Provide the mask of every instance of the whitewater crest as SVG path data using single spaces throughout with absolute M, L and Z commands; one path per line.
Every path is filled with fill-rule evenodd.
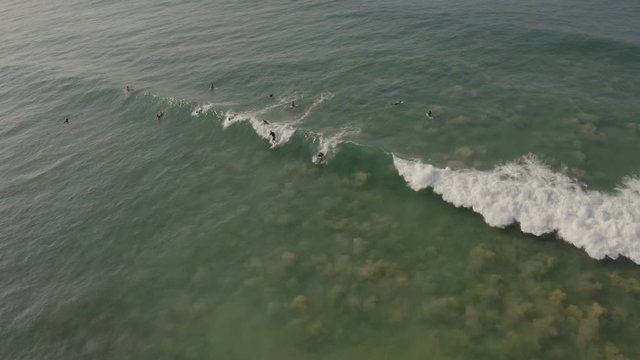
M 208 103 L 197 106 L 192 112 L 191 115 L 195 117 L 202 115 L 210 111 L 216 104 L 212 103 Z
M 321 152 L 324 154 L 324 159 L 321 164 L 327 164 L 331 158 L 335 157 L 337 151 L 340 144 L 344 143 L 344 139 L 345 137 L 357 135 L 360 131 L 358 128 L 350 127 L 348 128 L 343 128 L 338 132 L 331 136 L 325 136 L 318 134 L 313 134 L 314 141 L 318 143 L 318 146 L 316 154 L 314 154 L 311 160 L 314 163 L 318 163 L 317 154 Z
M 235 113 L 229 111 L 224 114 L 223 123 L 222 121 L 223 130 L 236 123 L 248 121 L 250 123 L 256 134 L 271 143 L 271 148 L 273 148 L 286 144 L 297 130 L 292 126 L 281 123 L 272 123 L 260 118 L 263 115 L 273 109 L 278 107 L 282 107 L 284 104 L 289 103 L 291 98 L 284 98 L 279 101 L 272 104 L 258 111 L 254 111 Z M 272 141 L 271 132 L 276 133 L 276 142 Z
M 295 94 L 287 97 L 284 97 L 270 105 L 260 110 L 254 111 L 235 113 L 229 111 L 224 114 L 222 124 L 224 130 L 234 124 L 240 122 L 249 122 L 257 135 L 267 140 L 271 143 L 271 148 L 279 147 L 285 144 L 289 141 L 296 131 L 295 125 L 304 121 L 312 112 L 315 108 L 324 102 L 332 98 L 334 94 L 326 92 L 319 95 L 302 115 L 296 119 L 287 123 L 270 122 L 260 117 L 276 108 L 288 106 L 298 97 Z M 276 141 L 272 141 L 272 131 L 275 135 Z
M 584 249 L 590 257 L 597 259 L 625 257 L 640 265 L 640 177 L 625 178 L 612 194 L 588 189 L 566 175 L 552 170 L 533 155 L 528 155 L 516 161 L 506 163 L 488 171 L 465 169 L 440 168 L 416 159 L 407 159 L 391 154 L 395 168 L 411 189 L 418 191 L 428 188 L 456 207 L 469 208 L 483 216 L 486 223 L 491 226 L 501 228 L 517 223 L 523 232 L 538 236 L 555 233 L 561 238 L 577 247 Z M 256 134 L 269 142 L 272 149 L 286 144 L 297 131 L 296 125 L 302 122 L 319 105 L 333 97 L 332 93 L 324 93 L 317 97 L 301 116 L 287 122 L 268 122 L 262 117 L 273 109 L 287 107 L 297 98 L 296 94 L 281 99 L 259 110 L 236 113 L 229 111 L 223 114 L 222 123 L 223 130 L 239 122 L 249 122 Z M 331 136 L 306 131 L 302 133 L 317 143 L 317 151 L 310 161 L 317 162 L 316 153 L 323 152 L 326 165 L 336 155 L 345 138 L 357 133 L 358 129 L 346 128 Z M 202 104 L 191 113 L 194 117 L 212 110 L 214 104 Z M 276 142 L 272 141 L 271 131 L 276 134 Z
M 303 122 L 312 112 L 315 108 L 324 102 L 332 99 L 334 95 L 330 92 L 324 92 L 320 94 L 300 117 L 293 122 L 295 124 Z
M 640 264 L 640 179 L 634 178 L 626 179 L 614 194 L 606 194 L 596 191 L 587 191 L 568 176 L 553 171 L 532 155 L 525 156 L 521 160 L 501 165 L 490 171 L 442 169 L 416 160 L 404 160 L 393 154 L 394 167 L 414 191 L 430 188 L 448 202 L 458 207 L 469 208 L 483 216 L 487 225 L 502 228 L 518 222 L 522 231 L 538 236 L 555 232 L 564 240 L 586 251 L 594 259 L 626 257 Z

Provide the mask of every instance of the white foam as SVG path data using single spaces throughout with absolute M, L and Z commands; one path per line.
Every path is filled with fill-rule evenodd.
M 530 233 L 538 236 L 556 231 L 562 239 L 585 250 L 594 259 L 626 257 L 640 265 L 640 178 L 629 178 L 612 194 L 583 190 L 581 186 L 567 176 L 553 171 L 531 155 L 518 161 L 499 166 L 490 171 L 441 169 L 417 160 L 406 160 L 393 155 L 394 166 L 412 189 L 418 191 L 430 187 L 446 201 L 458 207 L 470 208 L 483 216 L 487 224 L 501 228 L 517 222 L 524 233 Z
M 293 123 L 299 123 L 305 120 L 312 112 L 315 108 L 324 102 L 332 99 L 334 95 L 330 92 L 322 92 L 307 109 L 304 114 L 294 121 Z
M 224 114 L 223 127 L 225 129 L 234 124 L 239 122 L 248 121 L 251 125 L 257 135 L 267 140 L 271 143 L 271 149 L 287 143 L 296 131 L 296 129 L 288 124 L 270 123 L 267 124 L 262 120 L 257 117 L 277 105 L 277 104 L 255 112 L 235 113 L 228 112 Z M 273 142 L 269 132 L 273 131 L 276 135 L 276 141 Z
M 315 140 L 319 143 L 317 152 L 313 156 L 311 161 L 317 164 L 318 160 L 316 155 L 320 152 L 324 154 L 322 163 L 327 164 L 329 159 L 334 157 L 337 152 L 338 145 L 342 143 L 344 138 L 348 136 L 358 134 L 360 129 L 350 127 L 348 128 L 344 128 L 334 135 L 326 137 L 319 134 L 315 134 Z
M 193 116 L 198 116 L 204 114 L 214 107 L 217 104 L 209 103 L 208 104 L 200 105 L 193 110 L 191 114 Z
M 288 123 L 279 123 L 271 122 L 266 125 L 260 116 L 276 108 L 285 106 L 298 98 L 296 94 L 281 98 L 272 104 L 262 109 L 255 111 L 236 113 L 230 112 L 224 113 L 223 128 L 225 129 L 234 124 L 239 122 L 248 121 L 257 134 L 271 143 L 271 149 L 287 143 L 296 131 L 294 125 L 304 120 L 312 111 L 316 107 L 325 101 L 333 98 L 333 93 L 325 92 L 318 97 L 301 117 Z M 276 141 L 273 143 L 270 133 L 272 130 L 276 135 Z

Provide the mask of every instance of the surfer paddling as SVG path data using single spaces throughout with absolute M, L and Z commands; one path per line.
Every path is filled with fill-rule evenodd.
M 392 105 L 397 106 L 401 105 L 402 103 L 403 105 L 403 101 L 401 98 L 400 100 L 393 103 L 392 104 Z

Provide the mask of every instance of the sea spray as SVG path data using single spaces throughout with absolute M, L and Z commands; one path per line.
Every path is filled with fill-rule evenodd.
M 492 226 L 502 228 L 517 222 L 523 232 L 538 236 L 554 232 L 567 242 L 584 249 L 594 259 L 626 257 L 640 264 L 640 194 L 638 190 L 640 182 L 636 179 L 626 180 L 616 193 L 610 195 L 595 191 L 586 191 L 577 183 L 565 175 L 553 171 L 532 155 L 525 156 L 519 161 L 508 163 L 489 171 L 443 169 L 415 160 L 404 160 L 393 154 L 394 167 L 414 191 L 430 188 L 448 202 L 458 207 L 470 208 L 484 217 L 486 223 Z
M 315 134 L 314 137 L 316 142 L 318 142 L 318 150 L 316 154 L 312 157 L 312 162 L 317 163 L 319 162 L 317 156 L 318 153 L 323 152 L 323 159 L 322 163 L 326 163 L 328 159 L 335 157 L 338 148 L 340 144 L 344 143 L 344 138 L 348 136 L 352 136 L 357 134 L 361 131 L 359 129 L 350 127 L 342 129 L 334 135 L 330 136 L 324 136 L 320 134 Z

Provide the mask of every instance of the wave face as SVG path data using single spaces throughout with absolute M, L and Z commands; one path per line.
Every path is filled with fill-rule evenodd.
M 430 188 L 447 202 L 457 207 L 469 208 L 482 215 L 488 225 L 499 228 L 518 224 L 522 232 L 538 236 L 555 233 L 562 239 L 586 251 L 590 257 L 597 259 L 625 257 L 640 265 L 640 178 L 628 178 L 611 194 L 587 189 L 584 185 L 564 174 L 554 171 L 532 154 L 515 161 L 498 166 L 490 171 L 463 169 L 440 168 L 416 159 L 409 160 L 374 148 L 375 157 L 391 157 L 395 168 L 411 189 L 418 191 Z M 325 166 L 338 156 L 340 149 L 349 144 L 349 152 L 364 153 L 366 148 L 350 140 L 359 133 L 359 128 L 345 127 L 332 136 L 300 129 L 300 123 L 319 105 L 332 97 L 330 93 L 321 93 L 299 119 L 287 122 L 263 122 L 262 117 L 274 109 L 286 107 L 296 98 L 294 94 L 258 110 L 234 113 L 230 111 L 215 111 L 213 104 L 199 105 L 191 115 L 196 116 L 212 111 L 225 129 L 237 123 L 248 122 L 256 134 L 271 143 L 271 148 L 285 146 L 297 132 L 304 141 L 310 141 L 309 147 L 317 147 L 310 161 L 317 163 L 316 153 L 322 151 L 326 159 L 320 163 Z M 277 133 L 277 142 L 271 141 L 270 131 Z M 376 161 L 365 156 L 366 161 Z
M 405 159 L 393 153 L 362 145 L 354 141 L 361 129 L 355 127 L 345 127 L 330 135 L 303 129 L 303 120 L 322 103 L 333 98 L 330 93 L 319 94 L 299 118 L 287 121 L 264 121 L 263 117 L 278 109 L 286 109 L 297 95 L 288 96 L 260 109 L 240 112 L 224 111 L 221 104 L 196 105 L 190 115 L 197 117 L 212 113 L 215 120 L 220 122 L 223 130 L 235 124 L 248 123 L 256 135 L 268 141 L 272 149 L 289 144 L 296 134 L 304 146 L 292 145 L 292 151 L 301 153 L 302 158 L 310 155 L 310 162 L 317 163 L 316 153 L 324 152 L 324 160 L 318 165 L 327 165 L 338 159 L 341 151 L 346 159 L 338 162 L 338 167 L 349 166 L 355 161 L 363 167 L 379 162 L 387 163 L 390 157 L 396 170 L 414 192 L 430 188 L 453 206 L 471 209 L 482 216 L 488 225 L 499 228 L 518 224 L 522 232 L 539 236 L 556 233 L 558 237 L 586 251 L 589 256 L 596 259 L 625 257 L 640 265 L 640 178 L 628 177 L 611 193 L 585 189 L 585 185 L 560 172 L 555 171 L 532 154 L 496 167 L 489 171 L 462 169 L 440 168 L 417 159 Z M 372 176 L 385 177 L 391 175 L 386 166 L 373 166 Z M 193 106 L 189 100 L 164 99 L 171 106 Z M 273 130 L 278 140 L 273 142 L 270 135 Z
M 529 155 L 518 161 L 505 164 L 489 171 L 443 169 L 415 160 L 406 160 L 393 155 L 394 166 L 412 189 L 416 191 L 430 188 L 448 202 L 457 207 L 469 208 L 483 216 L 487 225 L 502 228 L 518 222 L 523 232 L 539 236 L 555 232 L 564 240 L 586 251 L 594 259 L 626 257 L 640 264 L 640 179 L 628 179 L 611 195 L 595 191 L 587 191 L 569 177 L 555 172 L 541 163 L 535 156 Z

